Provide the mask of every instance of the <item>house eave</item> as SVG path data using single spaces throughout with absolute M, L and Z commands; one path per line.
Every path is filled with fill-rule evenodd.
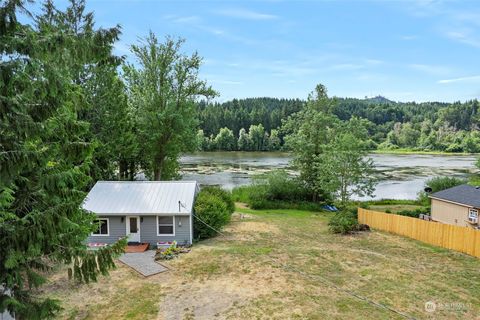
M 148 213 L 128 212 L 129 213 L 123 212 L 91 212 L 98 216 L 190 216 L 191 214 L 192 213 L 184 212 L 165 212 L 153 213 L 155 212 Z

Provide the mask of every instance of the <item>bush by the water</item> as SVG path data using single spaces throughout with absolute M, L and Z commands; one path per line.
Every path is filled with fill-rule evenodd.
M 358 231 L 366 231 L 370 228 L 366 225 L 362 225 L 358 223 L 357 214 L 357 210 L 354 208 L 343 210 L 338 212 L 330 218 L 328 225 L 331 232 L 336 233 L 343 234 L 347 234 Z
M 429 214 L 430 210 L 428 207 L 424 207 L 422 208 L 418 208 L 414 210 L 403 210 L 396 213 L 396 214 L 410 217 L 419 218 L 420 214 Z
M 216 229 L 220 231 L 230 220 L 234 209 L 233 201 L 228 191 L 223 190 L 218 187 L 204 187 L 202 189 L 197 197 L 194 208 L 196 218 L 194 218 L 194 236 L 196 240 L 206 239 L 217 235 Z
M 432 193 L 440 191 L 466 183 L 467 181 L 463 179 L 454 177 L 435 177 L 430 179 L 425 182 L 425 187 L 430 188 Z M 419 202 L 425 205 L 429 205 L 429 200 L 428 195 L 424 190 L 419 193 Z
M 202 192 L 207 193 L 209 193 L 217 196 L 221 198 L 227 205 L 227 207 L 230 213 L 233 213 L 235 209 L 235 204 L 233 200 L 231 192 L 228 191 L 219 187 L 213 186 L 204 186 L 206 187 L 202 187 Z
M 252 185 L 236 187 L 232 192 L 234 201 L 244 202 L 254 209 L 272 209 L 291 208 L 309 210 L 320 210 L 322 206 L 318 203 L 311 202 L 312 194 L 305 186 L 300 179 L 296 177 L 292 177 L 284 170 L 275 170 L 275 171 L 254 177 Z

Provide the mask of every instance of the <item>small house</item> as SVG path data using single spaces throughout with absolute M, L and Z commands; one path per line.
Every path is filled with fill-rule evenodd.
M 460 226 L 470 226 L 478 229 L 480 202 L 480 188 L 466 184 L 447 189 L 434 193 L 429 196 L 431 199 L 431 217 L 433 221 L 437 221 L 442 223 Z
M 192 244 L 193 234 L 193 208 L 196 195 L 199 190 L 198 184 L 192 181 L 99 181 L 89 192 L 83 204 L 83 209 L 95 213 L 98 217 L 97 221 L 99 225 L 97 231 L 91 234 L 87 241 L 92 246 L 111 244 L 122 238 L 128 237 L 128 243 L 147 243 L 152 246 L 175 241 L 179 244 Z

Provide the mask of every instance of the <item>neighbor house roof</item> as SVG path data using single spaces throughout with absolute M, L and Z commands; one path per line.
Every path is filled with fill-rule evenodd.
M 431 198 L 443 200 L 457 203 L 472 207 L 480 207 L 480 188 L 473 186 L 464 184 L 466 185 L 461 185 L 447 189 L 434 193 L 430 196 Z
M 195 195 L 198 190 L 198 184 L 194 181 L 119 181 L 98 181 L 88 194 L 84 202 L 82 207 L 86 210 L 93 212 L 99 215 L 119 215 L 128 214 L 146 215 L 169 214 L 188 214 L 192 212 Z

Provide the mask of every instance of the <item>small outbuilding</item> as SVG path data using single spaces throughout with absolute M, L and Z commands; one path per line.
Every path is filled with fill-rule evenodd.
M 97 221 L 99 225 L 98 230 L 89 237 L 88 241 L 91 246 L 111 244 L 124 237 L 128 237 L 129 243 L 147 243 L 153 246 L 163 243 L 176 242 L 183 245 L 192 244 L 193 236 L 193 209 L 195 198 L 199 190 L 198 184 L 194 181 L 98 181 L 90 191 L 83 204 L 85 210 L 95 213 L 98 217 Z
M 473 186 L 464 184 L 437 192 L 430 195 L 431 201 L 431 217 L 433 221 L 437 221 L 442 223 L 460 226 L 470 226 L 478 229 L 480 202 L 480 188 Z

